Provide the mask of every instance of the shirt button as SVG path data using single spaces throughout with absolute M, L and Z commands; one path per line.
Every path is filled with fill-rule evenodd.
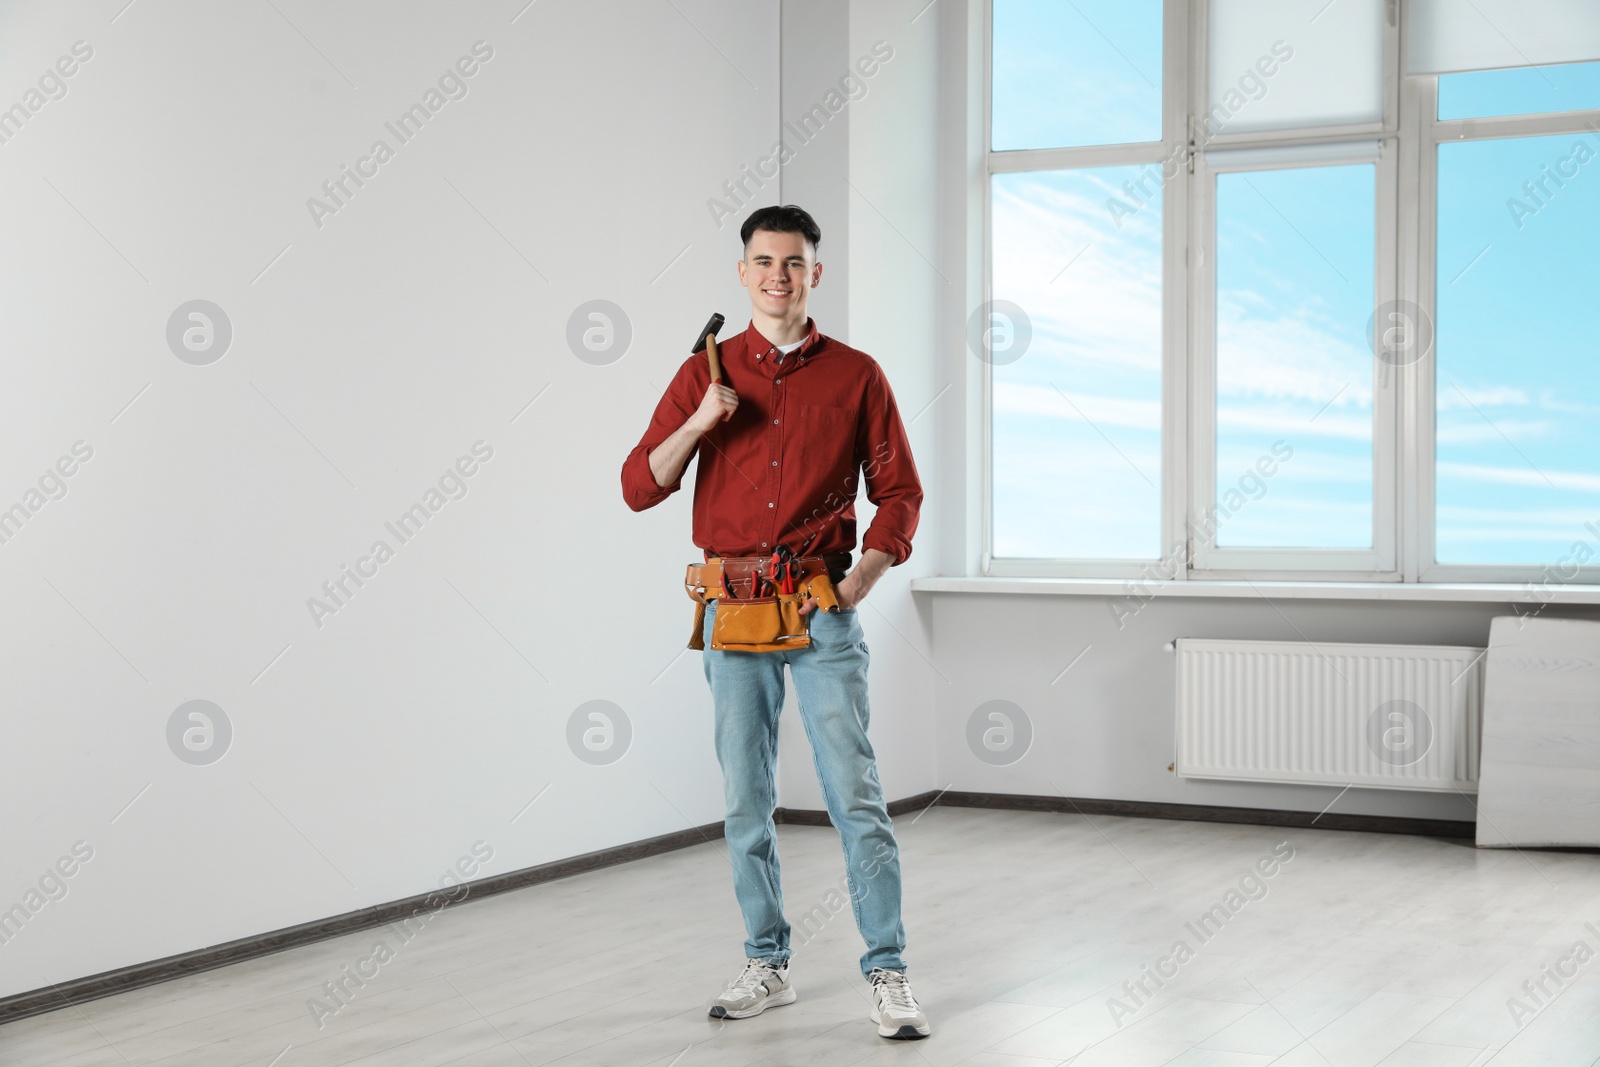
M 777 466 L 779 462 L 775 461 L 772 461 L 771 465 L 773 466 Z
M 779 423 L 779 419 L 774 419 L 773 422 L 775 425 Z
M 769 508 L 773 508 L 775 506 L 773 502 L 769 502 L 768 506 Z
M 768 547 L 768 544 L 765 542 L 763 542 L 762 545 L 763 548 Z
M 775 385 L 781 385 L 782 381 L 781 377 L 777 379 L 775 379 Z

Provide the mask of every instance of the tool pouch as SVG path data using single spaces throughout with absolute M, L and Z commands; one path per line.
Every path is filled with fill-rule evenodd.
M 704 622 L 707 600 L 717 600 L 711 635 L 711 649 L 721 651 L 766 652 L 806 648 L 810 642 L 806 616 L 799 609 L 808 595 L 816 599 L 818 610 L 835 611 L 838 604 L 825 566 L 819 557 L 801 558 L 802 574 L 795 592 L 764 596 L 736 595 L 742 591 L 748 594 L 760 589 L 762 557 L 728 557 L 687 566 L 685 587 L 689 597 L 697 602 L 689 648 L 704 651 Z M 723 595 L 724 588 L 735 595 Z
M 803 648 L 809 646 L 809 634 L 805 619 L 798 610 L 805 594 L 797 592 L 750 599 L 719 598 L 713 620 L 711 646 L 713 650 L 760 652 Z

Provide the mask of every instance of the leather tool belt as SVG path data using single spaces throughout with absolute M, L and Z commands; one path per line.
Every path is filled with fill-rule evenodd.
M 707 555 L 706 563 L 687 565 L 684 590 L 696 604 L 693 633 L 688 648 L 704 650 L 703 627 L 707 601 L 718 600 L 711 637 L 713 651 L 772 652 L 809 647 L 810 639 L 805 616 L 800 613 L 800 604 L 809 596 L 814 597 L 820 610 L 837 611 L 838 604 L 824 559 L 820 556 L 795 557 L 784 549 L 769 556 L 724 557 Z

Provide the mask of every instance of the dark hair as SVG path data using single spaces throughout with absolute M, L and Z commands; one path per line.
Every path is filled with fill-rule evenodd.
M 811 215 L 799 206 L 790 204 L 781 206 L 775 205 L 761 208 L 751 213 L 742 225 L 740 233 L 742 244 L 747 248 L 752 235 L 758 231 L 785 233 L 800 233 L 812 245 L 813 253 L 820 244 L 821 234 L 820 228 Z

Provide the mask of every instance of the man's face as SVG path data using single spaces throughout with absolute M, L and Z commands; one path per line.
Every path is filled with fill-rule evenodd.
M 754 308 L 774 318 L 790 321 L 804 321 L 809 291 L 819 283 L 822 265 L 814 260 L 814 251 L 802 234 L 758 230 L 752 234 L 744 258 L 738 264 L 741 283 L 748 289 Z

